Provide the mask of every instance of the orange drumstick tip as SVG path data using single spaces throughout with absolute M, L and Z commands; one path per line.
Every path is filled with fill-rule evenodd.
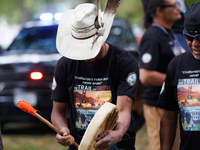
M 36 110 L 27 102 L 23 100 L 22 101 L 18 101 L 18 107 L 22 110 L 28 113 L 29 113 L 34 116 L 36 114 Z

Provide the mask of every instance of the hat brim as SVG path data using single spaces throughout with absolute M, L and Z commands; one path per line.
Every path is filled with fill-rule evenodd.
M 64 56 L 71 59 L 78 60 L 84 60 L 91 59 L 97 56 L 103 44 L 106 40 L 109 34 L 112 24 L 114 17 L 114 15 L 110 15 L 109 20 L 107 16 L 106 18 L 107 22 L 104 22 L 104 25 L 105 31 L 103 36 L 99 36 L 95 42 L 94 45 L 93 44 L 94 38 L 93 36 L 89 38 L 85 39 L 77 39 L 72 36 L 71 31 L 71 24 L 74 20 L 75 16 L 75 11 L 73 10 L 66 10 L 63 14 L 60 21 L 58 28 L 56 42 L 56 46 L 59 53 Z M 92 49 L 92 44 L 93 46 L 93 48 Z M 97 36 L 98 35 L 94 36 L 97 37 Z

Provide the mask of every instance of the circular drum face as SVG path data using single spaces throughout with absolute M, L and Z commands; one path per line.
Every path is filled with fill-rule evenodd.
M 115 128 L 118 118 L 119 114 L 119 110 L 117 106 L 111 103 L 107 102 L 100 108 L 99 109 L 94 116 L 87 128 L 79 146 L 79 150 L 95 150 L 94 145 L 96 141 L 95 140 L 96 137 L 101 133 L 107 130 L 112 130 Z

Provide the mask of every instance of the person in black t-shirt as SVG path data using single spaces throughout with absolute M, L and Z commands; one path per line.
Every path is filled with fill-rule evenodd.
M 170 150 L 173 144 L 176 131 L 177 121 L 179 117 L 180 122 L 181 142 L 179 150 L 195 150 L 199 149 L 200 129 L 199 122 L 200 124 L 200 8 L 200 2 L 196 2 L 186 11 L 185 16 L 184 24 L 184 28 L 183 32 L 186 38 L 187 43 L 190 49 L 191 50 L 174 58 L 170 63 L 168 67 L 166 76 L 157 105 L 163 108 L 164 112 L 161 121 L 161 128 L 160 132 L 161 142 L 161 150 Z
M 104 11 L 103 18 L 98 13 L 97 7 L 93 4 L 79 4 L 75 9 L 65 11 L 63 14 L 59 24 L 56 43 L 57 43 L 58 52 L 64 56 L 58 62 L 55 69 L 52 87 L 52 93 L 51 98 L 53 101 L 53 108 L 51 118 L 53 124 L 62 132 L 63 136 L 57 134 L 56 137 L 58 142 L 64 146 L 69 146 L 69 150 L 77 149 L 72 145 L 74 141 L 79 144 L 92 118 L 100 107 L 106 102 L 110 102 L 117 105 L 119 108 L 119 118 L 115 130 L 108 130 L 105 135 L 99 134 L 93 147 L 107 149 L 119 149 L 134 150 L 135 139 L 134 122 L 131 112 L 132 104 L 136 97 L 137 87 L 139 76 L 139 68 L 136 58 L 128 52 L 105 42 L 108 36 L 114 17 L 114 10 L 116 7 L 109 8 Z
M 178 6 L 179 4 L 180 10 L 181 18 L 178 20 L 173 24 L 172 29 L 174 32 L 182 47 L 187 51 L 189 50 L 189 48 L 186 41 L 184 36 L 182 32 L 183 30 L 184 14 L 187 9 L 187 7 L 185 3 L 185 0 L 177 0 Z M 144 13 L 147 13 L 148 7 L 150 0 L 141 0 L 142 2 Z
M 146 14 L 145 15 L 145 23 L 146 31 L 143 36 L 139 48 L 140 52 L 140 80 L 144 87 L 145 91 L 143 97 L 143 106 L 145 121 L 147 126 L 147 130 L 149 142 L 149 150 L 160 150 L 160 139 L 159 135 L 160 127 L 160 119 L 163 113 L 163 109 L 156 106 L 159 95 L 166 73 L 167 67 L 170 61 L 176 56 L 182 53 L 183 50 L 172 30 L 172 26 L 175 22 L 181 18 L 180 12 L 179 11 L 179 7 L 176 0 L 151 0 Z M 178 147 L 179 142 L 175 143 L 175 147 Z

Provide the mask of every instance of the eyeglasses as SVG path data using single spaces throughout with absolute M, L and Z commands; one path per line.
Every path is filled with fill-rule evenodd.
M 160 7 L 164 8 L 169 7 L 176 8 L 178 4 L 179 3 L 174 3 L 176 4 L 168 5 L 161 5 Z
M 200 34 L 196 35 L 191 35 L 187 33 L 184 33 L 185 36 L 188 41 L 193 42 L 194 38 L 196 38 L 199 42 L 200 40 Z

